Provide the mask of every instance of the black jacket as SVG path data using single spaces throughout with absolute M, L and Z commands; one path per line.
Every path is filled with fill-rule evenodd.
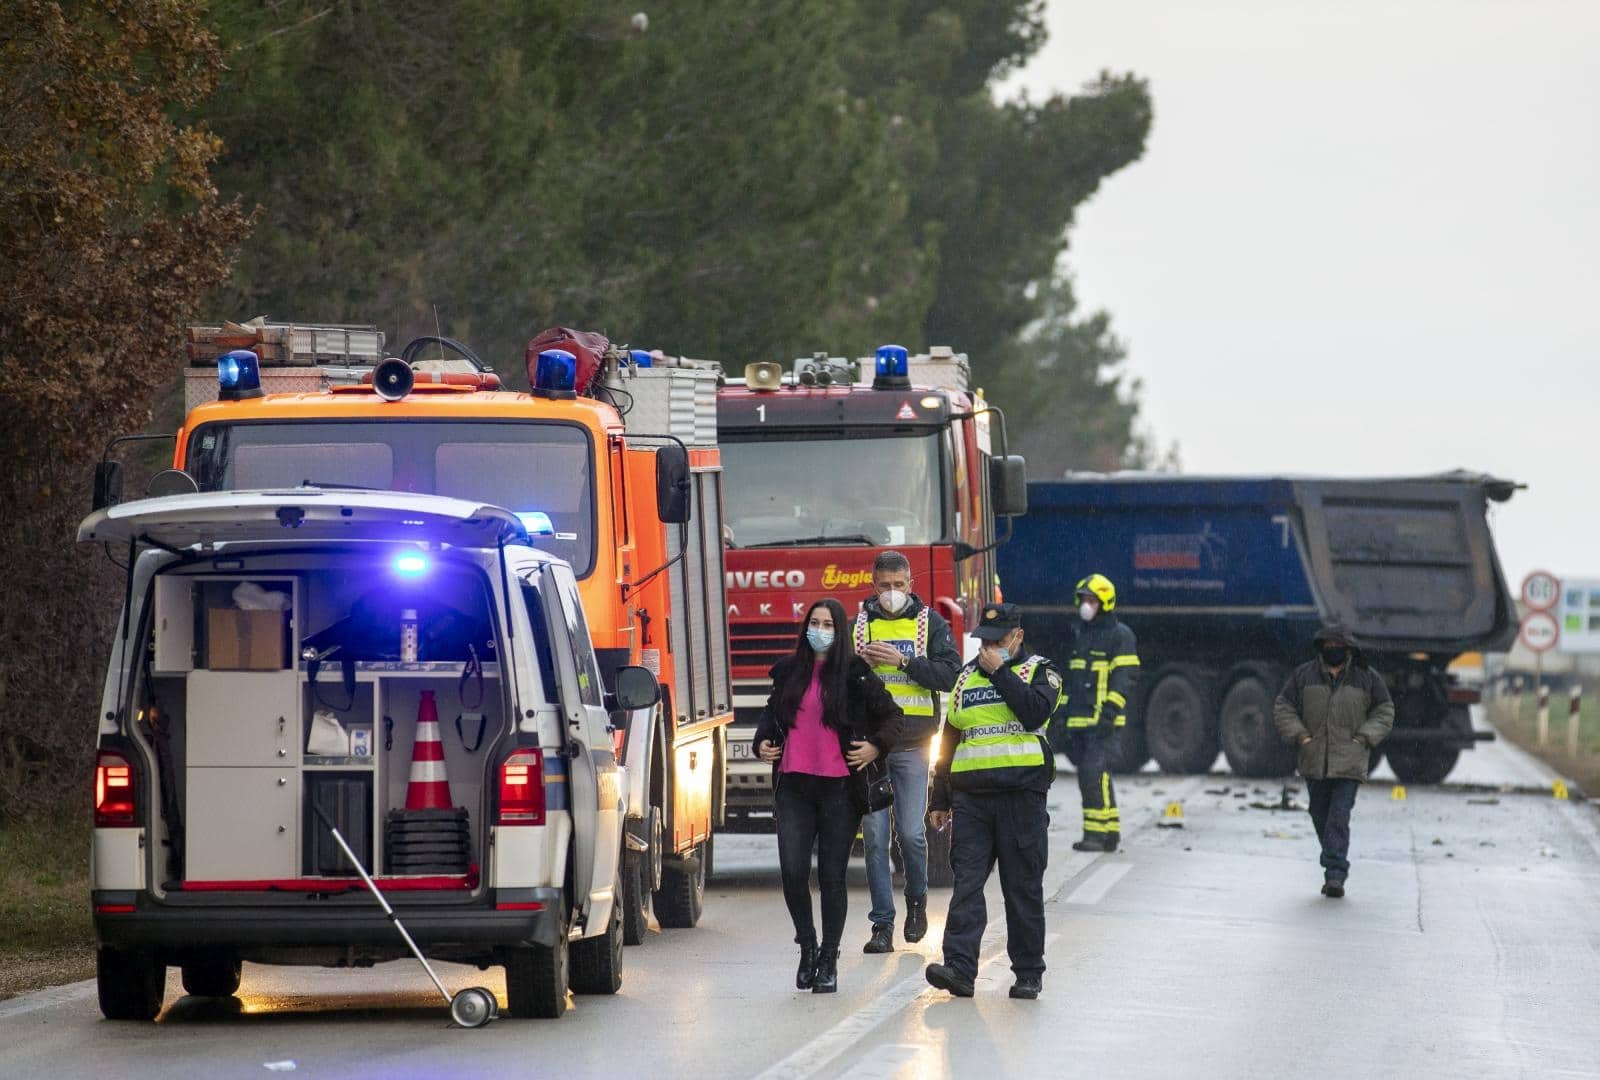
M 848 677 L 847 728 L 836 728 L 842 753 L 848 753 L 854 740 L 863 739 L 876 746 L 881 757 L 885 757 L 900 737 L 901 709 L 864 659 L 852 655 Z M 779 744 L 785 741 L 795 722 L 793 713 L 787 715 L 779 698 L 785 675 L 795 661 L 791 655 L 778 661 L 769 671 L 773 685 L 752 740 L 752 753 L 764 740 Z M 864 782 L 864 774 L 852 769 L 851 780 Z M 773 781 L 776 786 L 780 762 L 773 762 Z
M 903 670 L 912 681 L 935 693 L 934 716 L 930 718 L 906 716 L 903 720 L 900 739 L 900 745 L 924 746 L 939 727 L 943 706 L 938 694 L 948 693 L 953 687 L 962 665 L 960 654 L 955 645 L 950 624 L 931 606 L 928 610 L 928 637 L 926 654 L 909 658 Z M 864 605 L 868 620 L 914 618 L 926 606 L 916 594 L 912 594 L 905 610 L 892 616 L 883 612 L 876 597 L 867 600 Z
M 1051 661 L 1045 660 L 1036 667 L 1029 682 L 1025 684 L 1015 673 L 1014 667 L 1028 658 L 1024 655 L 1013 659 L 988 677 L 1002 699 L 1025 729 L 1039 732 L 1045 761 L 1039 768 L 1016 767 L 951 774 L 950 765 L 961 736 L 959 729 L 950 724 L 943 725 L 929 809 L 940 810 L 950 809 L 950 791 L 977 792 L 1020 790 L 1048 791 L 1055 777 L 1054 754 L 1043 739 L 1043 728 L 1054 710 L 1059 692 L 1060 678 Z M 978 666 L 974 659 L 963 670 Z M 952 710 L 960 703 L 952 702 Z
M 1090 622 L 1077 621 L 1071 658 L 1065 677 L 1066 700 L 1062 712 L 1063 718 L 1093 718 L 1095 730 L 1102 734 L 1111 733 L 1117 715 L 1125 715 L 1138 678 L 1137 644 L 1134 632 L 1110 612 L 1101 612 Z M 1108 674 L 1106 691 L 1108 695 L 1117 695 L 1122 699 L 1099 700 L 1098 673 L 1093 668 L 1094 662 L 1109 662 L 1133 656 L 1135 662 L 1131 665 L 1125 662 L 1112 668 Z

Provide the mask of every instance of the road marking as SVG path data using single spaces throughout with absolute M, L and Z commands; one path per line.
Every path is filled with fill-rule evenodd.
M 0 1004 L 0 1021 L 44 1009 L 73 1003 L 93 997 L 97 994 L 97 984 L 93 979 L 28 994 Z
M 1065 903 L 1072 904 L 1092 905 L 1099 902 L 1117 882 L 1132 869 L 1131 863 L 1125 861 L 1099 867 L 1091 876 L 1066 897 Z
M 880 1048 L 876 1053 L 858 1062 L 851 1068 L 839 1075 L 839 1080 L 889 1080 L 933 1050 L 928 1045 L 892 1044 Z M 926 1073 L 928 1069 L 920 1068 L 919 1073 Z

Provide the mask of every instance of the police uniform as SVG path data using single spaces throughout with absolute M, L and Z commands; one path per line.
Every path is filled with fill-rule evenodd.
M 1077 769 L 1083 812 L 1083 838 L 1072 846 L 1078 850 L 1114 851 L 1120 840 L 1120 812 L 1117 806 L 1111 772 L 1117 757 L 1117 737 L 1126 725 L 1126 709 L 1140 665 L 1134 633 L 1115 616 L 1116 593 L 1113 583 L 1101 574 L 1093 574 L 1078 583 L 1074 598 L 1093 596 L 1100 602 L 1095 617 L 1079 626 L 1068 667 L 1061 723 L 1065 729 L 1067 755 Z
M 974 661 L 964 667 L 951 694 L 950 711 L 943 732 L 932 797 L 934 810 L 952 810 L 951 862 L 955 881 L 943 941 L 944 963 L 928 966 L 927 981 L 960 996 L 971 996 L 987 914 L 983 890 L 993 868 L 998 865 L 1007 918 L 1007 948 L 1018 984 L 1011 991 L 1013 997 L 1037 997 L 1044 967 L 1044 912 L 1043 881 L 1048 845 L 1047 793 L 1054 778 L 1054 759 L 1041 734 L 1059 698 L 1063 681 L 1048 660 L 1036 654 L 1013 657 L 990 676 Z M 985 608 L 976 636 L 987 642 L 999 641 L 1020 625 L 1020 612 L 1015 604 L 996 603 Z

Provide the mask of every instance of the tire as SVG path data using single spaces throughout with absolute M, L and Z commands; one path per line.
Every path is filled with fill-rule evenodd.
M 952 828 L 949 824 L 943 831 L 933 829 L 929 824 L 925 829 L 927 841 L 927 878 L 929 887 L 949 887 L 954 885 L 954 876 L 951 861 L 951 844 Z
M 663 835 L 661 814 L 658 807 L 652 806 L 644 827 L 644 833 L 648 846 L 645 852 L 630 852 L 625 860 L 622 892 L 624 942 L 628 945 L 640 945 L 648 933 L 652 894 L 659 886 L 661 880 Z
M 1248 663 L 1239 665 L 1230 674 L 1226 690 L 1219 704 L 1219 741 L 1232 771 L 1236 776 L 1254 778 L 1276 778 L 1292 774 L 1296 760 L 1295 750 L 1282 741 L 1273 722 L 1273 709 L 1278 686 L 1281 682 L 1277 669 L 1268 664 Z
M 181 982 L 186 993 L 198 997 L 228 997 L 234 995 L 241 985 L 242 964 L 236 956 L 223 952 L 212 952 L 191 959 L 181 965 Z
M 573 993 L 590 994 L 615 994 L 622 985 L 624 954 L 624 941 L 622 899 L 624 873 L 619 865 L 610 920 L 604 933 L 595 937 L 582 939 L 570 944 L 570 982 Z
M 97 988 L 101 1013 L 107 1020 L 151 1021 L 160 1013 L 165 993 L 165 966 L 150 953 L 101 947 L 97 952 Z
M 567 995 L 569 987 L 569 958 L 566 928 L 563 924 L 556 946 L 533 945 L 516 947 L 508 952 L 504 962 L 509 1015 L 521 1019 L 555 1019 L 563 1016 L 567 1008 Z
M 713 840 L 709 838 L 689 853 L 688 859 L 666 861 L 663 866 L 661 888 L 653 894 L 653 906 L 660 925 L 666 929 L 686 929 L 696 926 L 702 914 L 707 871 L 710 864 L 710 850 Z
M 1422 743 L 1399 742 L 1387 746 L 1384 751 L 1393 770 L 1400 781 L 1407 784 L 1431 785 L 1443 782 L 1455 766 L 1461 752 L 1459 748 Z M 1463 735 L 1471 734 L 1470 712 L 1466 706 L 1454 705 L 1448 707 L 1439 726 Z
M 1169 664 L 1157 671 L 1146 700 L 1145 723 L 1148 748 L 1164 772 L 1180 774 L 1202 774 L 1209 771 L 1219 751 L 1219 736 L 1212 691 L 1212 678 L 1205 669 L 1193 664 Z

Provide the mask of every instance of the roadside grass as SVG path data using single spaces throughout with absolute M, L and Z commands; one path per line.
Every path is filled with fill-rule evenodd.
M 56 813 L 0 826 L 0 999 L 31 990 L 87 978 L 93 974 L 93 934 L 89 908 L 88 875 L 90 828 L 85 816 L 74 805 Z
M 1578 753 L 1575 757 L 1567 753 L 1568 701 L 1566 694 L 1552 694 L 1550 700 L 1547 745 L 1539 747 L 1537 737 L 1537 699 L 1531 692 L 1522 693 L 1519 709 L 1516 696 L 1501 696 L 1489 703 L 1490 714 L 1498 730 L 1518 746 L 1544 761 L 1569 781 L 1577 784 L 1588 798 L 1600 798 L 1600 686 L 1585 684 L 1579 715 Z

